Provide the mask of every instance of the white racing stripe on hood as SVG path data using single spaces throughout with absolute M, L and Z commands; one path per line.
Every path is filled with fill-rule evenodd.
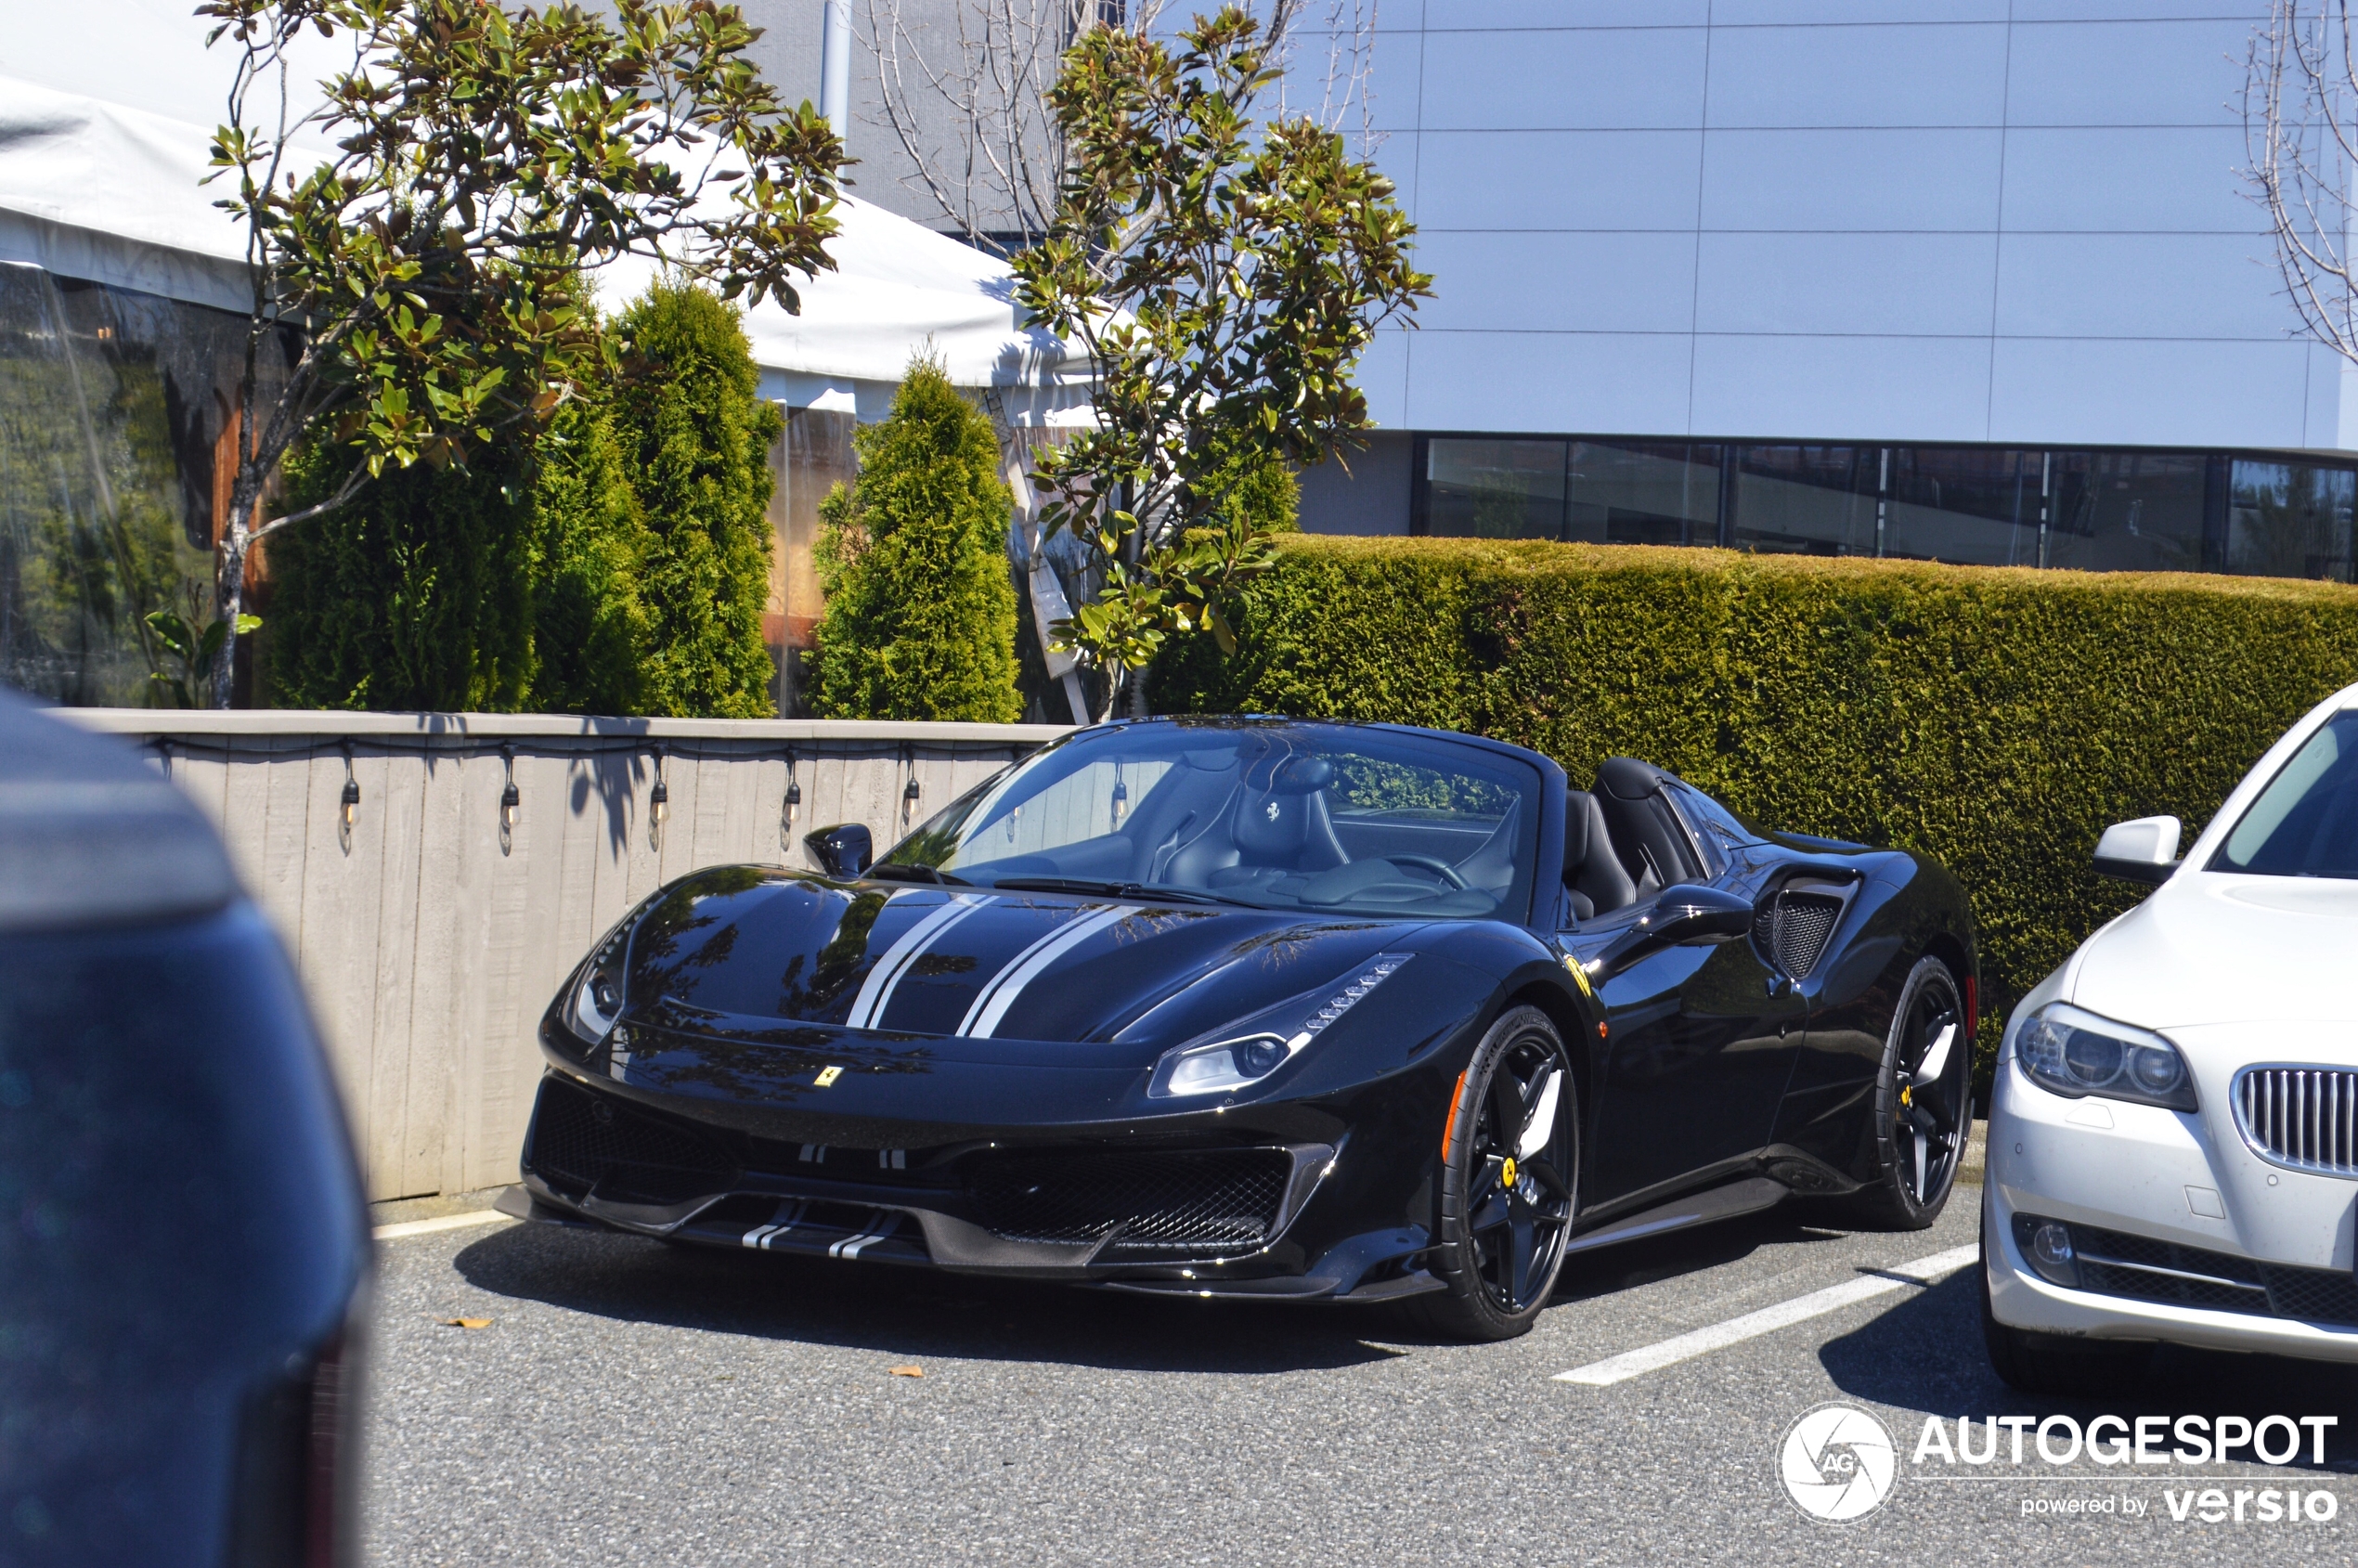
M 1133 906 L 1118 905 L 1089 912 L 1054 929 L 1017 955 L 978 992 L 970 1009 L 954 1032 L 961 1037 L 991 1038 L 1011 1006 L 1029 984 L 1064 954 L 1096 933 L 1136 912 Z
M 901 978 L 925 950 L 957 923 L 995 900 L 988 895 L 952 894 L 948 901 L 914 924 L 871 968 L 847 1018 L 848 1028 L 876 1029 Z

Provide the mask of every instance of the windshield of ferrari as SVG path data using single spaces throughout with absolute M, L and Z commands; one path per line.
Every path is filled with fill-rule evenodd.
M 2260 795 L 2231 833 L 2210 869 L 2251 874 L 2358 879 L 2358 711 L 2336 715 L 2305 743 Z
M 954 803 L 900 844 L 872 875 L 1008 888 L 1177 898 L 1308 912 L 1416 918 L 1522 918 L 1530 905 L 1541 780 L 1536 769 L 1492 751 L 1443 739 L 1340 725 L 1154 720 L 1089 732 L 1048 748 Z

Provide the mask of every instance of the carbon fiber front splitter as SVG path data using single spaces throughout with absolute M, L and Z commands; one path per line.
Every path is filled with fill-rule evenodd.
M 1442 1289 L 1441 1282 L 1414 1263 L 1430 1240 L 1420 1227 L 1370 1233 L 1332 1247 L 1302 1275 L 1232 1273 L 1253 1259 L 1228 1259 L 1192 1267 L 1181 1263 L 1127 1269 L 1094 1262 L 1110 1238 L 1077 1244 L 1008 1240 L 962 1219 L 929 1210 L 766 1194 L 729 1194 L 665 1206 L 609 1202 L 589 1195 L 569 1199 L 527 1173 L 523 1186 L 504 1192 L 494 1207 L 517 1219 L 577 1228 L 613 1230 L 686 1243 L 1070 1283 L 1146 1294 L 1214 1298 L 1367 1302 L 1392 1300 Z

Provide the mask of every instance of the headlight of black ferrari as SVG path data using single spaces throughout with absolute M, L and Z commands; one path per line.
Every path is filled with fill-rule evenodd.
M 2065 1004 L 2054 1003 L 2026 1020 L 2017 1032 L 2015 1055 L 2028 1076 L 2046 1089 L 2073 1097 L 2097 1095 L 2188 1111 L 2198 1108 L 2192 1080 L 2183 1056 L 2171 1043 L 2156 1034 L 2110 1020 Z
M 1271 1010 L 1222 1039 L 1175 1047 L 1160 1059 L 1147 1089 L 1151 1097 L 1180 1097 L 1238 1089 L 1264 1078 L 1305 1047 L 1414 956 L 1406 953 L 1379 953 L 1331 991 L 1296 999 Z
M 603 1043 L 626 1004 L 628 986 L 627 963 L 629 938 L 641 913 L 636 909 L 602 939 L 591 956 L 574 978 L 561 1014 L 567 1030 L 587 1046 Z

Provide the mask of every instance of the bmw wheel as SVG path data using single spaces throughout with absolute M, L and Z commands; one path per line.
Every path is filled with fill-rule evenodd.
M 1579 1111 L 1569 1056 L 1555 1026 L 1543 1011 L 1528 1006 L 1510 1010 L 1489 1030 L 1459 1081 L 1449 1119 L 1442 1180 L 1438 1235 L 1430 1267 L 1447 1290 L 1419 1298 L 1414 1303 L 1432 1328 L 1468 1339 L 1496 1341 L 1527 1333 L 1550 1295 L 1561 1266 L 1575 1199 Z
M 1945 963 L 1928 956 L 1913 966 L 1903 988 L 1878 1073 L 1874 1119 L 1876 1178 L 1844 1203 L 1855 1220 L 1878 1228 L 1911 1230 L 1931 1226 L 1949 1199 L 1970 1134 L 1972 1022 L 1964 1017 L 1958 985 Z

